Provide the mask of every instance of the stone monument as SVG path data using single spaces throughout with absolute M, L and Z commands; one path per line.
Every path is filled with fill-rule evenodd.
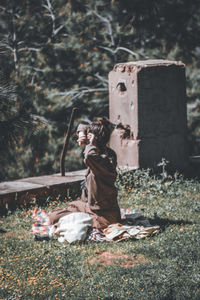
M 185 73 L 185 66 L 182 62 L 162 60 L 146 60 L 142 61 L 115 64 L 113 69 L 109 74 L 109 109 L 110 121 L 117 125 L 111 136 L 110 145 L 117 153 L 119 166 L 127 166 L 133 169 L 142 168 L 155 168 L 160 161 L 164 158 L 168 161 L 173 169 L 184 169 L 188 163 L 187 136 L 186 92 Z

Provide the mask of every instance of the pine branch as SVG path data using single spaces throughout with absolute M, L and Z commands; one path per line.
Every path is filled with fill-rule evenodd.
M 43 69 L 38 68 L 31 66 L 23 66 L 23 69 L 28 69 L 32 70 L 36 72 L 40 72 L 45 73 L 45 70 Z
M 105 23 L 107 30 L 108 35 L 110 36 L 111 42 L 111 46 L 114 46 L 115 44 L 113 36 L 113 33 L 111 23 L 109 19 L 104 17 L 103 17 L 97 13 L 98 12 L 93 11 L 93 14 L 99 18 L 101 22 Z
M 29 130 L 32 126 L 33 125 L 31 121 L 30 123 L 30 117 L 28 114 L 22 113 L 20 115 L 20 113 L 12 117 L 5 121 L 0 121 L 0 137 L 1 145 L 3 142 L 4 146 L 8 145 L 8 143 L 12 143 L 18 136 L 23 134 L 29 127 Z
M 55 96 L 62 96 L 62 98 L 69 96 L 71 100 L 78 99 L 76 98 L 81 98 L 83 96 L 88 93 L 103 92 L 107 92 L 108 90 L 108 88 L 97 88 L 91 89 L 87 87 L 81 87 L 68 92 L 62 92 L 50 93 L 49 96 L 51 98 Z
M 49 13 L 47 14 L 52 20 L 52 38 L 56 36 L 61 29 L 65 26 L 64 24 L 60 25 L 57 29 L 56 27 L 55 20 L 56 22 L 56 17 L 53 11 L 53 8 L 51 4 L 50 0 L 46 0 L 47 5 L 44 4 L 43 7 L 46 8 Z
M 33 120 L 28 113 L 27 114 L 22 106 L 16 106 L 17 102 L 17 89 L 15 85 L 11 83 L 9 77 L 7 80 L 0 72 L 0 144 L 5 147 L 14 140 L 20 135 L 29 129 L 33 126 Z
M 123 47 L 118 47 L 114 49 L 114 50 L 107 47 L 100 46 L 98 47 L 106 50 L 112 53 L 112 54 L 116 54 L 117 52 L 121 50 L 122 51 L 124 51 L 132 55 L 138 60 L 139 60 L 140 56 L 140 55 L 135 52 L 134 52 L 127 48 Z
M 27 51 L 31 51 L 38 52 L 42 50 L 42 48 L 38 48 L 40 49 L 31 47 L 26 46 L 26 47 L 18 49 L 18 52 Z
M 108 80 L 103 77 L 98 74 L 100 73 L 96 73 L 94 76 L 101 82 L 98 84 L 102 84 L 104 87 L 108 87 Z

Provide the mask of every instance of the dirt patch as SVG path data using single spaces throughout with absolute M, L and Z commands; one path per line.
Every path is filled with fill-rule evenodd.
M 129 267 L 144 263 L 146 263 L 148 260 L 141 254 L 131 254 L 133 255 L 124 254 L 117 252 L 118 253 L 102 252 L 97 252 L 99 251 L 95 252 L 96 256 L 88 260 L 88 263 L 91 264 L 98 264 L 100 269 L 102 266 L 111 265 L 117 265 L 123 267 Z

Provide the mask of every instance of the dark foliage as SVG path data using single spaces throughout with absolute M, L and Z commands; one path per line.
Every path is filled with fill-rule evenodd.
M 80 120 L 91 120 L 100 116 L 108 116 L 108 74 L 116 62 L 120 62 L 151 58 L 160 58 L 174 60 L 181 60 L 186 64 L 187 76 L 188 118 L 190 145 L 190 154 L 199 154 L 200 148 L 199 136 L 200 132 L 199 121 L 199 88 L 200 76 L 199 65 L 200 4 L 199 0 L 189 1 L 182 0 L 170 1 L 147 0 L 119 1 L 103 0 L 91 1 L 40 0 L 32 1 L 28 0 L 8 1 L 2 0 L 0 6 L 0 56 L 1 70 L 4 80 L 0 79 L 0 95 L 1 99 L 0 106 L 1 159 L 0 180 L 54 173 L 59 171 L 59 161 L 63 142 L 72 107 L 79 107 L 75 127 Z M 74 136 L 70 142 L 66 163 L 66 170 L 72 170 L 81 167 L 80 150 L 76 145 Z M 10 142 L 15 137 L 14 146 Z

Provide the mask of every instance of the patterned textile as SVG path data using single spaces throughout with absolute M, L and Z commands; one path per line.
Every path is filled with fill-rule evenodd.
M 121 218 L 122 220 L 127 219 L 125 218 L 129 215 L 137 214 L 136 213 L 134 209 L 127 209 L 121 208 L 120 210 Z
M 45 210 L 41 210 L 35 209 L 32 214 L 32 217 L 35 222 L 32 226 L 31 232 L 35 235 L 35 238 L 39 240 L 39 239 L 48 238 L 50 235 L 50 230 L 52 227 L 51 223 L 50 222 L 50 218 L 49 220 L 48 214 Z
M 161 227 L 157 226 L 146 227 L 142 226 L 135 226 L 123 225 L 119 223 L 115 223 L 110 225 L 105 229 L 103 231 L 108 241 L 121 241 L 127 239 L 141 239 L 150 236 L 159 232 Z
M 107 240 L 105 235 L 102 230 L 96 228 L 90 227 L 88 230 L 86 240 L 84 241 L 89 242 L 103 242 Z
M 123 225 L 119 223 L 112 224 L 103 230 L 97 228 L 91 227 L 88 228 L 87 233 L 85 240 L 87 242 L 97 242 L 120 241 L 129 238 L 141 239 L 159 232 L 161 227 L 157 226 L 152 226 L 146 218 L 139 213 L 136 212 L 132 209 L 122 209 L 120 210 L 121 214 L 121 218 L 123 222 Z M 35 240 L 43 240 L 51 238 L 55 233 L 56 228 L 52 225 L 51 225 L 49 217 L 49 213 L 44 210 L 39 210 L 37 209 L 33 211 L 32 217 L 35 222 L 32 226 L 31 232 L 35 235 Z
M 126 225 L 132 225 L 139 226 L 150 227 L 152 226 L 147 218 L 145 218 L 141 213 L 137 212 L 136 212 L 132 209 L 125 209 L 121 208 L 120 211 L 121 215 L 122 223 Z

